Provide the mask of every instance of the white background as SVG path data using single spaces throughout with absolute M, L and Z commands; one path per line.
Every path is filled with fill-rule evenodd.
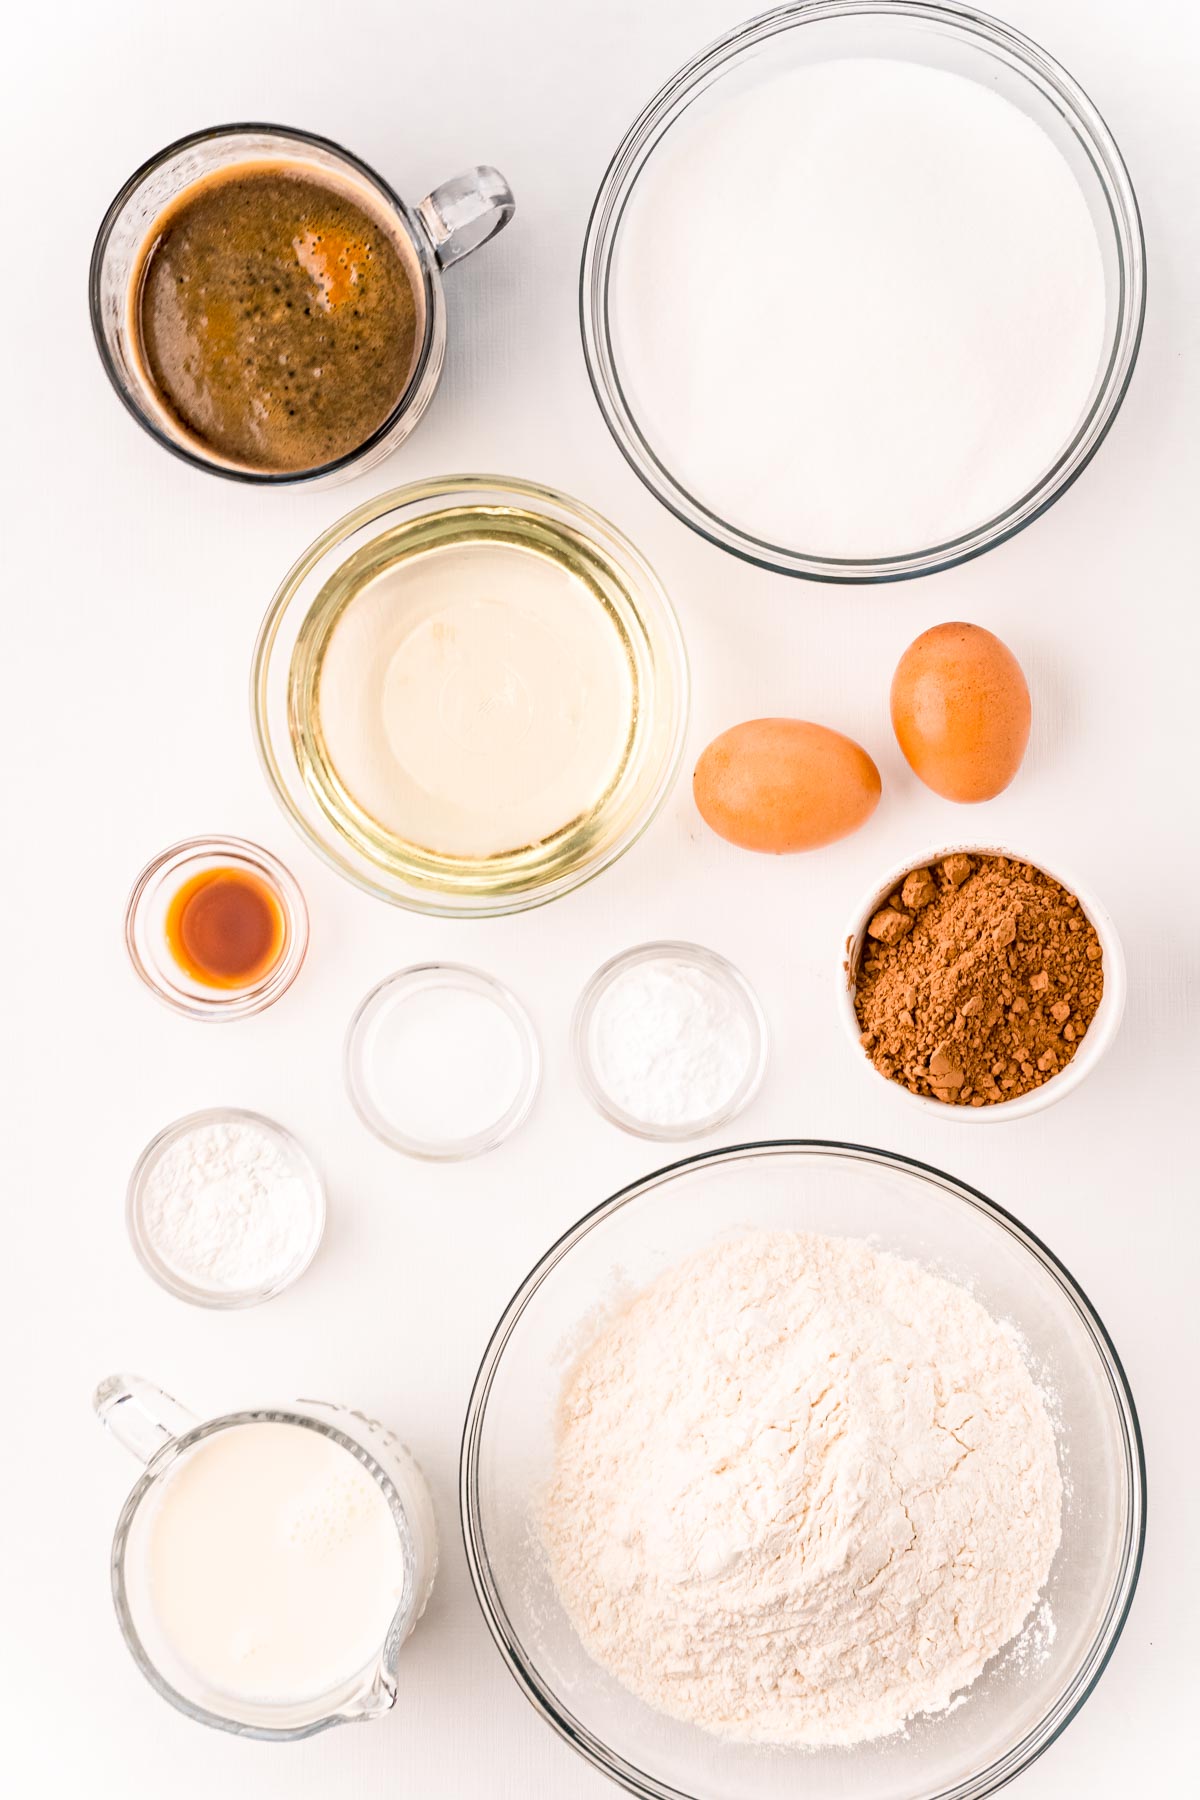
M 455 1481 L 459 1428 L 481 1349 L 510 1292 L 555 1235 L 607 1193 L 666 1159 L 591 1113 L 566 1059 L 570 1003 L 598 962 L 639 939 L 689 936 L 731 955 L 758 985 L 775 1042 L 767 1083 L 735 1134 L 851 1137 L 930 1159 L 1011 1207 L 1065 1259 L 1112 1330 L 1142 1412 L 1150 1474 L 1150 1542 L 1133 1615 L 1095 1698 L 1014 1793 L 1168 1796 L 1190 1768 L 1197 1677 L 1196 1130 L 1197 927 L 1195 538 L 1200 403 L 1196 10 L 1189 0 L 1007 0 L 1008 16 L 1062 59 L 1098 102 L 1126 154 L 1145 216 L 1151 292 L 1142 358 L 1116 428 L 1079 484 L 1026 534 L 966 568 L 913 584 L 859 591 L 812 586 L 746 567 L 695 539 L 644 492 L 611 443 L 589 394 L 576 327 L 577 261 L 590 200 L 621 132 L 668 73 L 739 16 L 738 0 L 207 1 L 23 6 L 5 28 L 3 251 L 4 859 L 2 1328 L 7 1338 L 1 1781 L 13 1795 L 412 1796 L 420 1800 L 600 1800 L 610 1789 L 539 1722 L 501 1666 L 470 1593 L 458 1535 Z M 488 924 L 425 921 L 368 899 L 327 871 L 289 831 L 254 763 L 245 698 L 250 649 L 269 594 L 300 549 L 343 511 L 390 484 L 460 470 L 508 472 L 556 484 L 609 514 L 646 551 L 678 605 L 693 661 L 696 694 L 685 767 L 715 732 L 749 715 L 792 713 L 844 729 L 870 748 L 885 778 L 883 804 L 859 836 L 809 858 L 758 859 L 722 845 L 698 823 L 685 776 L 650 834 L 603 879 L 541 912 Z M 202 476 L 165 455 L 127 419 L 107 387 L 89 338 L 84 289 L 91 239 L 110 196 L 140 160 L 182 132 L 237 117 L 279 119 L 344 140 L 412 198 L 476 160 L 500 166 L 519 200 L 515 225 L 447 280 L 452 332 L 446 378 L 428 418 L 387 465 L 333 493 L 260 493 Z M 89 1414 L 96 1379 L 121 1367 L 142 1371 L 202 1413 L 310 1392 L 346 1400 L 394 1424 L 430 1473 L 444 1536 L 444 1567 L 389 1719 L 291 1747 L 244 1744 L 189 1724 L 153 1696 L 121 1646 L 108 1597 L 108 1538 L 135 1467 Z M 852 1054 L 835 1017 L 835 978 L 847 910 L 877 873 L 931 838 L 992 834 L 1080 872 L 1116 915 L 1130 963 L 1130 1007 L 1116 1048 L 1082 1090 L 1040 1117 L 979 1129 L 918 1117 Z M 140 1147 L 169 1118 L 222 1101 L 264 1110 L 300 1133 L 326 1174 L 331 1202 L 327 1242 L 300 1285 L 270 1306 L 226 1317 L 177 1304 L 142 1274 L 123 1234 L 123 1184 Z M 526 998 L 544 1040 L 547 1080 L 528 1125 L 495 1155 L 459 1168 L 415 1165 L 368 1137 L 351 1112 L 338 1071 L 343 1026 L 362 992 L 397 966 L 443 956 L 480 963 Z M 282 1004 L 255 1021 L 208 1028 L 173 1017 L 138 986 L 119 933 L 126 888 L 143 861 L 169 842 L 206 829 L 258 838 L 292 865 L 312 908 L 310 960 Z M 886 690 L 897 655 L 921 628 L 957 616 L 996 629 L 1024 662 L 1035 700 L 1033 745 L 1014 787 L 987 808 L 956 809 L 917 786 L 890 737 Z M 731 218 L 713 218 L 713 255 L 755 256 Z

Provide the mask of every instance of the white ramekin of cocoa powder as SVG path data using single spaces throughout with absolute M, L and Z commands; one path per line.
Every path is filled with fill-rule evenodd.
M 1120 941 L 1106 909 L 1072 876 L 1005 846 L 955 843 L 908 860 L 877 885 L 856 911 L 845 944 L 839 1006 L 862 1068 L 883 1077 L 894 1091 L 927 1110 L 956 1120 L 985 1122 L 1022 1117 L 1056 1103 L 1086 1078 L 1114 1039 L 1124 1009 L 1127 975 Z

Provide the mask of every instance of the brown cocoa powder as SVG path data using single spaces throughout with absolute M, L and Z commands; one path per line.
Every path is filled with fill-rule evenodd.
M 879 1072 L 917 1093 L 951 1104 L 978 1106 L 1002 1103 L 1043 1085 L 1070 1061 L 1092 1022 L 1103 993 L 1102 953 L 1097 934 L 1074 896 L 1041 869 L 1005 857 L 956 853 L 929 867 L 915 868 L 879 906 L 869 923 L 854 978 L 855 1004 L 863 1048 Z

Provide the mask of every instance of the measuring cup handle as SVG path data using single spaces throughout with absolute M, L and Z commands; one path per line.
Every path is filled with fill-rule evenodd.
M 515 213 L 515 199 L 504 177 L 493 167 L 480 165 L 435 188 L 418 206 L 417 211 L 431 243 L 439 268 L 446 269 L 478 248 L 505 227 Z
M 180 1435 L 200 1422 L 173 1398 L 155 1385 L 136 1375 L 115 1374 L 106 1378 L 98 1385 L 93 1398 L 94 1411 L 120 1443 L 144 1464 L 148 1464 L 158 1452 Z

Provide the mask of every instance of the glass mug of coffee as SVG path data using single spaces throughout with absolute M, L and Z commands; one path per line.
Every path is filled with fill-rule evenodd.
M 413 209 L 364 163 L 328 139 L 270 124 L 236 124 L 193 134 L 161 151 L 134 174 L 111 203 L 94 244 L 90 273 L 90 309 L 95 340 L 107 374 L 123 404 L 156 441 L 195 466 L 232 479 L 267 485 L 338 483 L 376 464 L 410 433 L 432 398 L 443 364 L 448 328 L 441 272 L 501 231 L 514 213 L 513 195 L 496 169 L 480 166 L 438 187 Z
M 396 1702 L 398 1653 L 426 1607 L 437 1567 L 436 1523 L 427 1484 L 409 1451 L 379 1423 L 344 1407 L 311 1400 L 198 1420 L 163 1391 L 138 1376 L 113 1375 L 96 1389 L 95 1411 L 120 1443 L 145 1466 L 118 1519 L 111 1554 L 112 1594 L 120 1627 L 137 1666 L 160 1695 L 193 1720 L 239 1735 L 275 1741 L 305 1737 L 335 1724 L 381 1716 Z

